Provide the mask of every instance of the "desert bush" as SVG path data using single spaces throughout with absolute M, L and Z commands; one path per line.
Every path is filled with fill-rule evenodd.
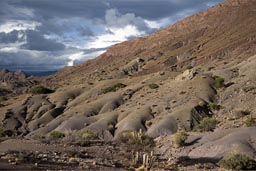
M 181 130 L 179 131 L 174 135 L 174 139 L 173 139 L 175 144 L 179 147 L 181 147 L 185 145 L 185 141 L 186 141 L 189 135 L 185 130 Z
M 49 94 L 54 92 L 54 90 L 52 90 L 43 86 L 39 85 L 38 85 L 31 87 L 30 92 L 30 93 L 35 94 Z
M 0 129 L 0 137 L 5 137 L 6 135 L 4 130 Z
M 98 139 L 98 136 L 96 135 L 97 134 L 90 130 L 86 130 L 82 132 L 81 135 L 82 138 L 87 140 L 91 140 Z
M 203 101 L 199 101 L 198 105 L 202 107 L 205 107 L 207 104 L 207 102 Z
M 0 96 L 0 108 L 5 106 L 5 105 L 1 103 L 5 101 L 8 100 L 6 96 Z
M 250 115 L 252 113 L 248 110 L 242 110 L 240 111 L 241 115 L 246 116 L 246 115 Z
M 217 104 L 213 102 L 209 102 L 207 106 L 210 110 L 219 110 L 223 107 L 222 106 Z
M 217 88 L 221 88 L 224 87 L 224 80 L 225 82 L 224 78 L 220 77 L 221 76 L 216 76 L 215 79 L 215 85 Z
M 25 85 L 25 83 L 20 81 L 18 82 L 14 82 L 13 85 L 16 89 L 17 88 L 24 87 Z
M 2 102 L 7 100 L 9 99 L 5 96 L 0 96 L 0 102 Z
M 249 157 L 245 155 L 241 154 L 232 154 L 226 158 L 222 159 L 219 163 L 220 166 L 226 169 L 235 170 L 252 170 L 256 169 L 256 161 Z
M 130 145 L 147 146 L 154 146 L 154 142 L 153 138 L 152 138 L 148 136 L 143 133 L 142 133 L 141 129 L 139 132 L 130 130 L 126 130 L 121 132 L 118 134 L 118 136 L 117 140 L 121 142 L 122 143 L 124 143 Z
M 57 131 L 54 131 L 50 133 L 49 137 L 54 140 L 59 140 L 65 137 L 65 134 L 61 132 Z
M 256 125 L 256 121 L 252 118 L 251 117 L 246 120 L 244 121 L 246 122 L 244 122 L 247 127 L 255 127 Z
M 6 89 L 0 88 L 0 96 L 3 96 L 10 93 L 12 92 Z
M 208 117 L 204 118 L 196 128 L 196 131 L 203 132 L 209 131 L 213 131 L 216 127 L 216 126 L 218 123 L 218 121 L 214 118 L 213 118 Z
M 114 85 L 106 88 L 104 90 L 103 88 L 103 93 L 115 92 L 120 89 L 126 87 L 127 85 L 120 83 L 118 83 Z
M 86 130 L 80 133 L 79 134 L 78 138 L 77 143 L 78 144 L 82 146 L 85 146 L 89 144 L 90 142 L 90 141 L 99 139 L 99 138 L 96 133 L 90 130 Z
M 237 110 L 234 112 L 234 116 L 237 120 L 238 119 L 251 114 L 252 113 L 248 110 Z
M 10 130 L 8 130 L 0 129 L 0 137 L 6 137 L 6 136 L 10 137 L 16 135 L 14 131 Z
M 159 88 L 159 85 L 155 84 L 149 84 L 148 86 L 150 87 L 148 88 L 155 89 Z

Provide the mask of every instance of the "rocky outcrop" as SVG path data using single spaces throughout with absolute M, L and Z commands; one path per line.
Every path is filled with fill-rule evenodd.
M 144 64 L 144 60 L 140 58 L 139 58 L 132 60 L 132 61 L 123 67 L 122 66 L 121 72 L 122 74 L 127 75 L 131 75 L 140 71 L 141 71 Z
M 192 70 L 187 70 L 185 71 L 181 74 L 175 78 L 175 79 L 179 81 L 186 80 L 190 80 L 194 78 L 196 74 L 196 71 Z
M 3 70 L 0 70 L 0 82 L 2 83 L 6 83 L 6 84 L 16 81 L 21 81 L 26 79 L 27 77 L 25 73 L 23 71 L 19 70 L 15 72 L 11 72 L 5 69 L 1 69 Z
M 37 83 L 37 82 L 34 78 L 28 77 L 26 75 L 23 71 L 19 70 L 15 72 L 12 72 L 6 69 L 2 69 L 1 71 L 0 69 L 0 88 L 2 88 L 8 91 L 8 92 L 12 92 L 15 94 L 21 94 L 25 92 L 26 92 L 28 87 L 33 85 Z

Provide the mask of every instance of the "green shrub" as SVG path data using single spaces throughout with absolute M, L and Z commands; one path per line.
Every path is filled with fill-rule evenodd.
M 252 118 L 251 117 L 249 118 L 245 121 L 245 125 L 248 127 L 255 127 L 256 125 L 256 121 Z
M 224 87 L 224 80 L 225 82 L 224 78 L 217 76 L 215 78 L 215 85 L 217 88 L 221 88 Z
M 219 110 L 223 107 L 222 106 L 217 104 L 213 102 L 209 102 L 207 106 L 210 110 Z
M 205 118 L 204 118 L 196 128 L 197 131 L 202 132 L 213 131 L 216 127 L 216 126 L 218 123 L 218 121 L 214 118 L 207 117 Z
M 40 85 L 36 85 L 36 86 L 31 87 L 30 92 L 34 94 L 49 94 L 54 92 L 54 90 L 52 90 Z
M 87 141 L 92 140 L 98 139 L 98 137 L 93 131 L 89 130 L 86 130 L 81 133 L 81 138 L 85 140 L 89 140 Z
M 0 137 L 5 137 L 6 135 L 5 131 L 1 129 L 0 130 Z
M 6 130 L 0 129 L 0 137 L 7 137 L 5 136 L 10 137 L 15 135 L 15 132 L 11 130 Z
M 251 112 L 247 110 L 238 110 L 234 112 L 234 115 L 235 119 L 238 119 L 251 114 Z
M 239 112 L 242 114 L 240 115 L 247 116 L 245 115 L 250 115 L 251 113 L 251 112 L 247 110 L 243 110 Z
M 124 143 L 130 145 L 147 146 L 154 146 L 154 142 L 153 138 L 152 138 L 148 136 L 143 133 L 142 133 L 141 129 L 139 132 L 130 130 L 126 130 L 121 132 L 118 134 L 118 136 L 117 140 L 121 142 L 122 143 Z
M 0 102 L 2 102 L 7 100 L 9 99 L 5 96 L 0 96 Z
M 228 157 L 223 159 L 219 162 L 219 164 L 222 168 L 234 170 L 252 170 L 256 169 L 256 161 L 245 155 L 239 154 L 233 154 Z
M 1 103 L 5 101 L 8 100 L 6 96 L 0 96 L 0 108 L 5 106 L 5 105 Z
M 150 87 L 148 88 L 155 89 L 159 88 L 159 85 L 155 84 L 149 84 L 148 86 Z
M 57 131 L 54 131 L 50 133 L 49 137 L 54 140 L 58 140 L 64 138 L 65 136 L 65 134 L 61 132 Z
M 10 93 L 12 92 L 6 89 L 0 88 L 0 96 L 3 96 Z
M 114 85 L 106 88 L 104 90 L 103 88 L 103 93 L 115 92 L 120 89 L 126 87 L 127 85 L 120 83 L 118 83 Z
M 81 133 L 80 132 L 79 138 L 77 142 L 78 144 L 84 146 L 88 144 L 90 144 L 88 143 L 92 140 L 96 140 L 100 138 L 92 131 L 90 130 L 86 130 L 84 131 Z
M 174 139 L 173 139 L 175 144 L 179 147 L 181 147 L 185 145 L 185 141 L 186 141 L 189 135 L 185 130 L 181 130 L 179 131 L 174 135 Z

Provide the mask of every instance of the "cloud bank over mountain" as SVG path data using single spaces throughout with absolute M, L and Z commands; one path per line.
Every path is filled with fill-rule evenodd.
M 137 37 L 148 35 L 156 30 L 167 26 L 185 17 L 223 1 L 221 0 L 197 0 L 193 1 L 187 0 L 163 0 L 159 1 L 151 0 L 124 0 L 120 1 L 112 0 L 88 0 L 90 1 L 78 0 L 73 1 L 67 0 L 39 0 L 35 1 L 27 0 L 1 0 L 0 5 L 0 68 L 6 68 L 10 67 L 19 69 L 21 66 L 32 67 L 39 66 L 48 70 L 57 69 L 69 65 L 69 66 L 95 57 L 99 55 L 114 44 Z

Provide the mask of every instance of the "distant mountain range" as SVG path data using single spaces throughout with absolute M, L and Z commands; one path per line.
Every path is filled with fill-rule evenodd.
M 22 70 L 25 74 L 27 76 L 48 76 L 55 73 L 56 72 L 58 71 L 56 70 L 42 70 L 44 71 L 40 70 Z M 16 72 L 18 70 L 14 69 L 8 69 L 8 71 L 12 72 Z M 0 69 L 1 71 L 1 67 Z M 2 69 L 4 69 L 3 67 Z
M 56 72 L 58 71 L 24 71 L 27 76 L 47 76 L 55 73 Z

